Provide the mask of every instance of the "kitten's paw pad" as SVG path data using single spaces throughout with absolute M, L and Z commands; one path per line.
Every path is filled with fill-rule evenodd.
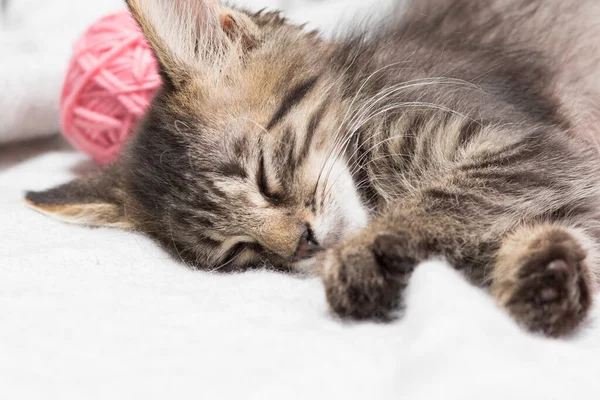
M 505 306 L 514 317 L 531 331 L 544 333 L 550 336 L 559 336 L 570 333 L 584 318 L 592 302 L 591 291 L 591 280 L 587 273 L 587 268 L 585 264 L 585 253 L 576 241 L 569 236 L 555 235 L 539 243 L 534 247 L 511 289 L 512 293 L 508 297 Z
M 371 240 L 366 239 L 364 235 L 348 241 L 337 247 L 328 251 L 323 262 L 323 278 L 328 302 L 332 311 L 339 316 L 344 318 L 363 319 L 371 318 L 381 320 L 388 320 L 393 318 L 393 313 L 401 307 L 401 292 L 407 284 L 410 275 L 416 264 L 416 260 L 408 256 L 402 244 L 402 236 L 385 234 L 376 236 Z

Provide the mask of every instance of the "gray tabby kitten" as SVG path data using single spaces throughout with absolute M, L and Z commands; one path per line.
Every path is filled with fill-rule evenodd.
M 526 329 L 552 336 L 570 334 L 585 318 L 600 271 L 600 157 L 597 144 L 600 122 L 600 1 L 590 0 L 419 0 L 371 31 L 329 41 L 293 25 L 275 13 L 250 13 L 220 4 L 217 0 L 128 0 L 128 4 L 157 55 L 164 83 L 139 131 L 117 163 L 96 174 L 47 191 L 27 193 L 27 203 L 43 212 L 85 225 L 119 227 L 147 233 L 185 264 L 214 271 L 231 271 L 268 264 L 278 269 L 308 271 L 321 275 L 331 309 L 340 317 L 389 319 L 402 304 L 402 293 L 416 264 L 432 257 L 444 256 L 471 281 L 482 286 Z

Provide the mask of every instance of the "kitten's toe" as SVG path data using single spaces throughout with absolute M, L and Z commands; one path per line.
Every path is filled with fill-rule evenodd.
M 323 278 L 328 302 L 331 309 L 336 315 L 344 318 L 390 320 L 401 306 L 402 292 L 416 263 L 413 258 L 404 256 L 401 236 L 384 234 L 375 236 L 373 240 L 365 240 L 364 235 L 353 240 L 349 240 L 336 248 L 329 250 L 325 256 L 323 263 Z
M 418 260 L 410 255 L 405 246 L 406 240 L 403 235 L 395 234 L 383 234 L 376 237 L 373 243 L 372 250 L 378 265 L 379 265 L 383 274 L 397 279 L 410 276 L 418 262 Z
M 554 241 L 546 242 L 545 248 L 535 249 L 521 269 L 517 279 L 511 287 L 506 289 L 510 292 L 504 305 L 511 315 L 519 322 L 533 332 L 540 332 L 550 336 L 558 337 L 572 332 L 582 321 L 585 317 L 592 301 L 591 292 L 591 281 L 585 261 L 585 254 L 576 241 L 569 237 L 561 237 Z

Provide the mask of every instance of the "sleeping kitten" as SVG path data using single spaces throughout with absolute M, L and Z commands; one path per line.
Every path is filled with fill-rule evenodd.
M 431 257 L 444 256 L 471 281 L 482 286 L 525 328 L 552 336 L 569 334 L 586 318 L 600 269 L 600 158 L 596 139 L 600 129 L 600 3 L 595 0 L 418 0 L 370 31 L 331 41 L 289 23 L 276 13 L 251 13 L 221 5 L 217 0 L 128 0 L 128 4 L 157 55 L 164 83 L 139 131 L 117 163 L 96 174 L 47 191 L 27 193 L 27 202 L 41 211 L 75 223 L 131 229 L 149 234 L 185 264 L 214 271 L 231 271 L 267 264 L 282 269 L 309 271 L 322 276 L 331 310 L 341 317 L 388 319 L 402 304 L 402 292 L 415 266 Z

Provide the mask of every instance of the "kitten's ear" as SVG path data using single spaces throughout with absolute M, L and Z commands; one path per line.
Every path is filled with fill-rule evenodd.
M 190 70 L 200 70 L 223 54 L 224 47 L 241 44 L 241 48 L 246 48 L 252 43 L 257 32 L 257 27 L 246 14 L 234 10 L 221 4 L 219 0 L 126 0 L 130 9 L 155 52 L 158 59 L 163 77 L 175 84 L 185 79 Z
M 133 227 L 132 223 L 126 217 L 122 187 L 120 180 L 120 175 L 116 167 L 109 168 L 91 175 L 71 182 L 52 189 L 40 192 L 26 192 L 26 201 L 31 207 L 42 213 L 56 218 L 65 222 L 89 226 L 99 226 L 123 228 L 127 229 Z

